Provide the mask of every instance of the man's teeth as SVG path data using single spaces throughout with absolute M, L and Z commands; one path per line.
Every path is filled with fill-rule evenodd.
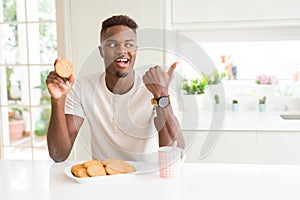
M 124 58 L 120 58 L 122 59 L 117 59 L 116 62 L 126 62 L 130 59 Z

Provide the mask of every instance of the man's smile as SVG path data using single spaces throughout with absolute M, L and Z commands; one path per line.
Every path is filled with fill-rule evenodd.
M 118 58 L 114 61 L 118 66 L 124 68 L 122 67 L 127 67 L 130 60 L 129 58 Z

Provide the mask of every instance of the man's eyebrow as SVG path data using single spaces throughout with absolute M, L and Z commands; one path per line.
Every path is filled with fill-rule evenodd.
M 112 39 L 108 39 L 106 40 L 102 41 L 104 42 L 118 42 L 116 40 Z
M 103 41 L 104 43 L 111 42 L 118 42 L 118 40 L 112 39 L 108 39 Z M 136 42 L 136 40 L 134 39 L 129 39 L 125 40 L 125 42 Z
M 136 42 L 136 40 L 134 39 L 129 39 L 124 41 L 129 42 L 131 42 L 129 41 Z

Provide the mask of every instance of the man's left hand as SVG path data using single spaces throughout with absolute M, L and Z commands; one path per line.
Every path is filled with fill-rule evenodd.
M 143 81 L 147 89 L 153 94 L 154 98 L 158 98 L 162 96 L 168 96 L 168 87 L 170 83 L 173 78 L 173 74 L 175 69 L 178 64 L 178 62 L 174 62 L 170 67 L 167 73 L 160 67 L 158 66 L 151 67 L 145 74 L 143 77 Z

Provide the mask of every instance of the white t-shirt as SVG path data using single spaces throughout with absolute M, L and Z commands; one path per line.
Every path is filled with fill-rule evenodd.
M 133 87 L 130 91 L 122 95 L 114 94 L 108 90 L 105 81 L 105 73 L 99 73 L 78 78 L 76 80 L 72 90 L 68 93 L 65 108 L 65 113 L 75 115 L 87 119 L 90 127 L 91 135 L 92 156 L 96 159 L 103 159 L 111 157 L 127 160 L 146 161 L 156 159 L 158 147 L 159 147 L 158 138 L 158 134 L 153 122 L 156 115 L 155 109 L 150 100 L 153 96 L 144 85 L 141 72 L 135 71 L 135 81 Z

